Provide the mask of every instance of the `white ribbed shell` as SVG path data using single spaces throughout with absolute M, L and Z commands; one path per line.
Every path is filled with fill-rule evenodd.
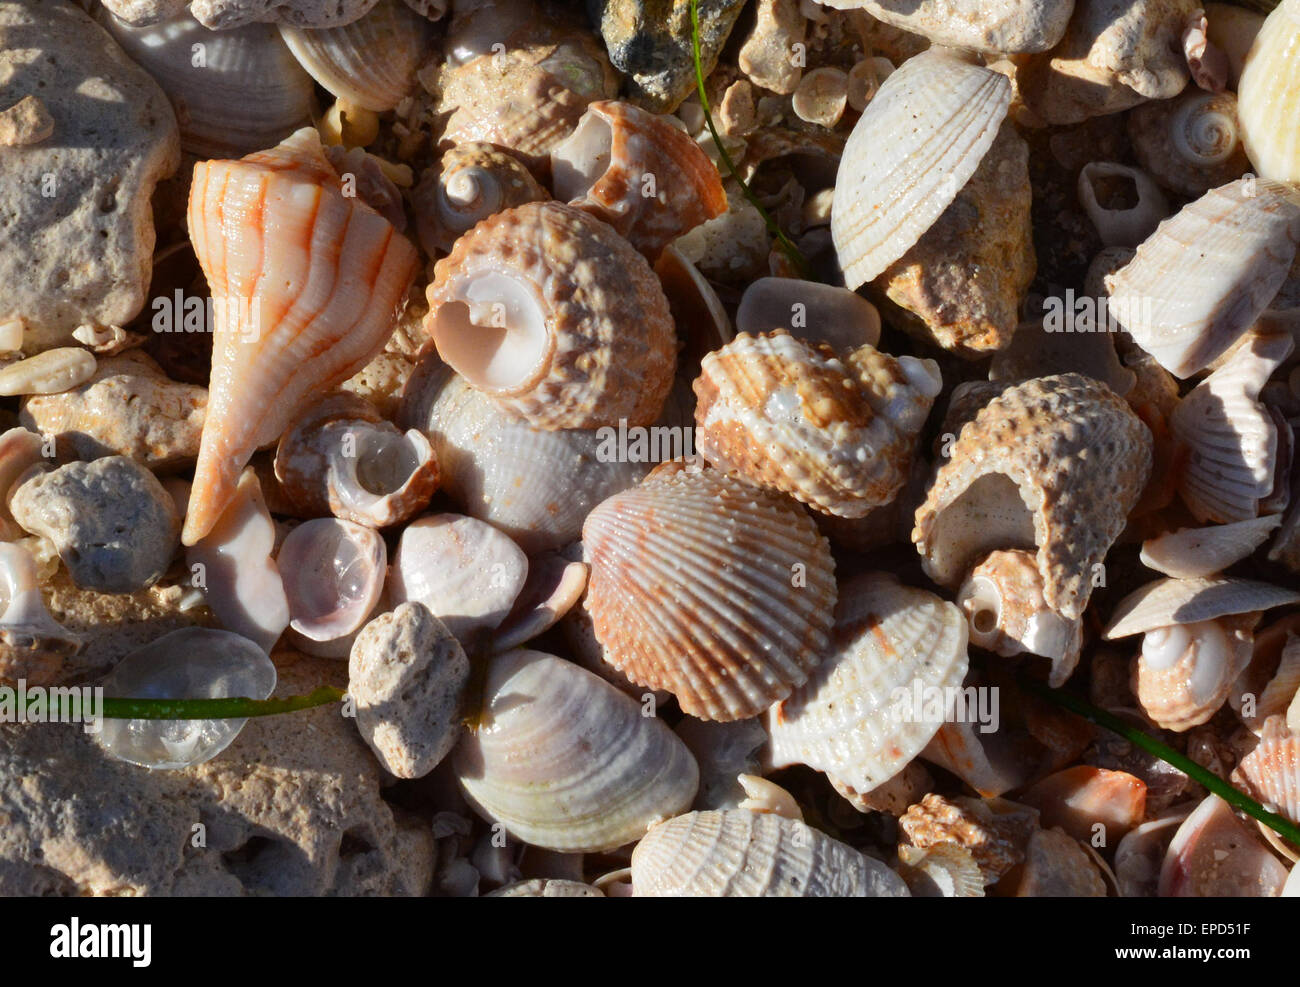
M 959 608 L 926 591 L 905 586 L 884 573 L 866 573 L 842 586 L 833 633 L 834 650 L 804 685 L 766 714 L 773 767 L 801 763 L 828 773 L 858 791 L 869 791 L 891 779 L 925 748 L 943 721 L 928 721 L 924 708 L 911 716 L 915 684 L 919 683 L 923 702 L 930 688 L 960 687 L 968 668 L 968 626 Z
M 453 754 L 453 769 L 470 804 L 487 820 L 501 822 L 511 834 L 531 845 L 561 852 L 601 852 L 638 840 L 652 824 L 688 809 L 698 787 L 698 768 L 686 745 L 658 718 L 643 716 L 639 704 L 590 672 L 562 659 L 536 651 L 519 649 L 494 656 L 488 669 L 481 724 L 476 731 L 468 731 Z
M 1117 604 L 1103 635 L 1107 639 L 1115 639 L 1172 625 L 1196 623 L 1224 616 L 1267 610 L 1279 606 L 1300 602 L 1300 592 L 1260 582 L 1235 578 L 1214 577 L 1179 580 L 1167 578 L 1148 583 L 1127 596 Z
M 801 822 L 774 815 L 741 810 L 691 812 L 654 827 L 636 846 L 631 862 L 633 891 L 638 896 L 772 897 L 910 897 L 904 881 L 887 866 Z
M 1211 576 L 1250 556 L 1281 523 L 1282 514 L 1275 514 L 1232 523 L 1198 528 L 1182 528 L 1143 542 L 1140 560 L 1148 567 L 1174 578 L 1190 578 Z
M 1267 807 L 1294 822 L 1300 822 L 1300 738 L 1281 727 L 1279 718 L 1270 721 L 1259 744 L 1240 763 L 1233 775 L 1233 780 Z
M 1248 55 L 1239 85 L 1238 113 L 1243 133 L 1243 142 L 1249 158 L 1263 177 L 1284 181 L 1300 182 L 1300 129 L 1296 123 L 1300 108 L 1300 0 L 1283 0 L 1266 21 Z
M 919 240 L 957 196 L 991 146 L 1011 103 L 1010 79 L 938 48 L 913 56 L 887 78 L 855 126 L 842 154 L 832 205 L 832 233 L 847 287 L 855 289 L 879 275 Z

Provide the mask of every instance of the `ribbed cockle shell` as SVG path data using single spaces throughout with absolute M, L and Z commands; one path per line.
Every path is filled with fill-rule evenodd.
M 355 374 L 382 348 L 401 310 L 420 261 L 415 247 L 359 198 L 344 195 L 339 177 L 326 159 L 314 130 L 301 130 L 275 148 L 237 161 L 201 161 L 195 168 L 189 208 L 189 235 L 214 297 L 218 301 L 208 405 L 183 542 L 191 546 L 211 529 L 232 496 L 241 470 L 258 447 L 277 440 L 291 419 L 315 399 Z
M 639 486 L 606 500 L 592 511 L 584 525 L 583 542 L 590 573 L 586 603 L 606 660 L 639 685 L 672 691 L 685 713 L 705 719 L 732 720 L 753 716 L 792 692 L 826 653 L 836 592 L 829 547 L 804 511 L 779 495 L 755 488 L 715 470 L 702 470 L 674 462 L 661 465 Z
M 942 383 L 934 361 L 891 357 L 868 345 L 839 356 L 828 345 L 807 343 L 782 330 L 758 336 L 742 333 L 724 347 L 704 358 L 694 389 L 697 396 L 695 442 L 700 453 L 714 465 L 762 486 L 781 490 L 823 512 L 843 517 L 860 517 L 893 500 L 908 479 L 917 437 Z
M 1263 177 L 1281 181 L 1300 182 L 1300 136 L 1295 125 L 1296 113 L 1300 105 L 1300 1 L 1282 0 L 1267 18 L 1247 56 L 1239 85 L 1239 112 L 1247 154 Z

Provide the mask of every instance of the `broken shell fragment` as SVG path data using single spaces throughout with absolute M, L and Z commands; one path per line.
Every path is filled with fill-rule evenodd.
M 1044 52 L 1055 47 L 1062 39 L 1074 8 L 1072 0 L 917 0 L 828 0 L 826 6 L 841 9 L 861 8 L 881 22 L 929 39 L 933 44 L 973 50 L 988 54 Z
M 606 500 L 592 511 L 582 528 L 585 557 L 591 567 L 586 602 L 605 660 L 638 684 L 672 692 L 688 715 L 723 721 L 750 718 L 791 693 L 826 652 L 836 592 L 828 544 L 802 509 L 776 494 L 749 486 L 716 470 L 692 468 L 675 461 L 659 466 L 641 485 Z
M 1059 829 L 1038 829 L 1030 837 L 1026 845 L 1025 859 L 1016 893 L 1018 897 L 1106 897 L 1106 885 L 1094 861 L 1076 839 Z
M 1168 201 L 1149 175 L 1140 169 L 1108 161 L 1092 161 L 1080 170 L 1077 187 L 1078 197 L 1106 246 L 1137 246 L 1149 237 L 1169 214 Z M 1118 185 L 1127 191 L 1119 197 L 1120 205 L 1112 205 L 1098 189 L 1104 185 Z
M 289 627 L 308 641 L 322 646 L 343 641 L 335 656 L 346 654 L 354 634 L 360 630 L 378 603 L 384 587 L 387 562 L 387 551 L 383 539 L 372 529 L 345 520 L 321 518 L 307 521 L 293 529 L 284 539 L 275 560 L 282 578 L 290 616 Z M 324 653 L 321 649 L 305 648 L 313 653 Z
M 192 626 L 168 633 L 122 658 L 102 682 L 105 696 L 153 699 L 268 698 L 276 687 L 277 675 L 275 667 L 259 645 L 235 633 Z M 99 740 L 107 752 L 118 759 L 153 769 L 180 769 L 203 763 L 221 753 L 240 734 L 246 718 L 203 720 L 152 720 L 104 719 Z
M 6 429 L 0 436 L 0 541 L 14 541 L 24 537 L 26 533 L 15 521 L 9 507 L 10 494 L 16 489 L 17 483 L 33 467 L 45 461 L 44 451 L 45 441 L 39 433 L 22 427 Z
M 1158 892 L 1160 897 L 1276 897 L 1287 879 L 1287 869 L 1236 816 L 1229 805 L 1216 795 L 1209 795 L 1181 824 L 1168 847 L 1160 873 Z
M 83 383 L 94 375 L 97 365 L 94 355 L 79 347 L 62 347 L 47 350 L 30 357 L 0 367 L 0 396 L 46 394 L 54 394 L 70 390 Z
M 1142 780 L 1126 772 L 1103 769 L 1090 765 L 1076 765 L 1037 781 L 1019 796 L 1019 801 L 1040 811 L 1040 824 L 1046 829 L 1060 827 L 1074 839 L 1087 842 L 1101 834 L 1104 846 L 1109 846 L 1142 822 L 1145 815 L 1147 787 Z
M 606 224 L 571 206 L 547 202 L 525 204 L 490 217 L 457 241 L 450 255 L 436 263 L 434 280 L 428 290 L 430 310 L 424 324 L 442 359 L 506 410 L 544 429 L 587 428 L 618 424 L 622 418 L 631 426 L 648 426 L 658 417 L 673 379 L 676 334 L 666 299 L 648 262 Z
M 688 809 L 697 789 L 698 769 L 688 749 L 659 718 L 642 716 L 640 705 L 590 672 L 549 654 L 519 649 L 492 657 L 488 667 L 480 725 L 465 734 L 452 756 L 454 772 L 469 803 L 487 820 L 501 823 L 509 833 L 534 846 L 567 853 L 607 851 L 640 838 L 656 822 Z
M 1025 851 L 1032 833 L 1038 830 L 1038 810 L 999 799 L 979 799 L 960 796 L 950 799 L 936 793 L 929 793 L 917 804 L 910 807 L 899 820 L 899 825 L 912 845 L 922 850 L 953 843 L 967 850 L 980 868 L 986 886 L 995 883 L 1025 859 Z
M 1279 181 L 1300 182 L 1300 139 L 1294 125 L 1300 82 L 1300 6 L 1297 0 L 1282 0 L 1265 21 L 1247 55 L 1239 86 L 1239 110 L 1246 152 L 1262 177 Z
M 791 278 L 765 277 L 754 281 L 745 289 L 736 313 L 736 332 L 757 335 L 779 329 L 812 343 L 824 343 L 839 351 L 855 350 L 864 345 L 877 346 L 882 322 L 876 307 L 860 295 L 841 287 Z M 719 347 L 730 340 L 723 339 Z
M 499 212 L 529 202 L 544 201 L 550 197 L 520 160 L 508 152 L 489 143 L 470 142 L 451 147 L 443 155 L 437 167 L 427 169 L 411 195 L 420 239 L 428 253 L 449 252 L 457 239 L 481 221 Z
M 941 843 L 924 850 L 907 844 L 900 845 L 898 849 L 900 863 L 898 869 L 914 897 L 983 897 L 985 893 L 983 875 L 970 852 L 956 843 Z
M 1282 515 L 1276 514 L 1232 523 L 1198 528 L 1183 528 L 1143 542 L 1140 559 L 1145 565 L 1168 576 L 1183 579 L 1213 576 L 1251 555 L 1281 523 Z
M 792 97 L 792 107 L 796 115 L 805 122 L 832 129 L 838 124 L 847 106 L 848 94 L 848 76 L 840 69 L 830 66 L 822 66 L 804 74 Z
M 82 645 L 81 637 L 65 629 L 51 617 L 42 598 L 36 565 L 28 551 L 18 543 L 0 542 L 0 684 L 22 681 L 34 686 L 45 685 L 57 679 L 65 657 L 76 653 Z
M 413 428 L 404 433 L 388 422 L 337 420 L 324 425 L 319 432 L 326 459 L 326 485 L 330 511 L 338 518 L 376 528 L 388 527 L 410 519 L 427 505 L 439 483 L 439 467 L 430 442 L 422 432 Z
M 1280 717 L 1272 717 L 1264 726 L 1259 744 L 1243 758 L 1231 777 L 1248 794 L 1267 807 L 1293 822 L 1300 822 L 1300 737 L 1292 733 Z
M 530 559 L 526 581 L 515 600 L 511 612 L 497 628 L 493 638 L 493 651 L 497 653 L 518 647 L 552 627 L 576 606 L 585 592 L 589 570 L 585 562 L 569 561 L 558 555 L 552 554 L 538 558 Z
M 883 864 L 801 822 L 776 815 L 739 810 L 691 812 L 655 826 L 641 839 L 632 855 L 632 881 L 635 896 L 782 897 L 909 897 L 907 887 L 899 876 Z

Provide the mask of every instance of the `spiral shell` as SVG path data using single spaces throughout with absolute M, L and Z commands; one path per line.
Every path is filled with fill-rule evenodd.
M 457 241 L 450 255 L 436 263 L 428 295 L 430 311 L 423 326 L 445 361 L 505 409 L 544 429 L 591 428 L 607 425 L 647 426 L 656 420 L 670 388 L 675 364 L 675 329 L 664 293 L 646 260 L 604 223 L 578 209 L 553 202 L 523 204 L 483 221 Z
M 633 892 L 638 896 L 775 897 L 910 897 L 905 883 L 885 865 L 799 821 L 741 809 L 692 812 L 653 827 L 638 844 L 631 857 Z
M 997 549 L 1035 549 L 1046 604 L 1069 620 L 1079 619 L 1091 593 L 1094 571 L 1122 529 L 1147 480 L 1152 452 L 1151 433 L 1123 401 L 1101 383 L 1074 373 L 1031 380 L 1004 390 L 964 425 L 917 513 L 913 537 L 928 575 L 944 586 L 957 587 L 979 558 Z
M 428 253 L 449 252 L 457 239 L 479 222 L 506 209 L 529 202 L 545 201 L 551 197 L 517 157 L 491 144 L 480 142 L 471 142 L 453 146 L 444 153 L 437 168 L 429 168 L 411 194 L 421 241 Z
M 1300 0 L 1283 0 L 1267 18 L 1247 56 L 1239 87 L 1239 114 L 1246 153 L 1262 177 L 1279 181 L 1300 182 L 1300 136 L 1295 125 L 1295 117 L 1300 97 Z
M 718 171 L 697 142 L 662 117 L 622 101 L 592 102 L 571 136 L 550 151 L 552 182 L 556 198 L 584 210 L 609 224 L 652 262 L 670 242 L 704 222 L 727 212 L 727 200 Z
M 884 573 L 866 573 L 842 585 L 832 632 L 832 648 L 807 682 L 769 710 L 766 719 L 772 768 L 801 763 L 826 773 L 856 791 L 867 792 L 889 781 L 926 747 L 948 714 L 947 691 L 959 688 L 968 668 L 966 624 L 957 608 L 927 591 L 904 586 Z M 935 719 L 926 715 L 925 703 L 936 693 L 944 693 Z
M 328 449 L 322 435 L 322 429 L 331 422 L 346 421 L 356 424 L 382 421 L 379 411 L 366 400 L 350 392 L 342 391 L 322 398 L 292 420 L 279 439 L 273 464 L 275 479 L 283 501 L 279 512 L 305 518 L 329 515 L 328 470 Z
M 328 422 L 319 432 L 326 461 L 326 486 L 330 512 L 336 517 L 374 528 L 384 528 L 409 520 L 427 505 L 439 483 L 439 466 L 429 439 L 416 428 L 403 432 L 387 422 L 343 421 Z
M 211 529 L 232 495 L 239 473 L 257 448 L 275 441 L 297 413 L 362 368 L 381 350 L 393 328 L 419 264 L 418 252 L 381 216 L 357 198 L 344 195 L 339 178 L 323 154 L 316 132 L 307 128 L 273 149 L 235 161 L 205 161 L 196 165 L 189 206 L 189 234 L 214 298 L 218 300 L 209 396 L 194 483 L 181 540 L 191 546 Z
M 1188 197 L 1196 197 L 1241 177 L 1249 166 L 1240 138 L 1236 98 L 1230 92 L 1210 93 L 1190 90 L 1172 100 L 1146 104 L 1134 109 L 1129 117 L 1128 129 L 1134 150 L 1141 165 L 1165 187 Z
M 591 569 L 586 604 L 607 661 L 638 684 L 672 691 L 684 712 L 703 719 L 734 720 L 756 715 L 801 685 L 826 651 L 836 593 L 829 547 L 802 510 L 779 496 L 751 487 L 716 470 L 698 470 L 678 462 L 661 464 L 640 486 L 608 499 L 592 511 L 583 527 L 583 545 Z
M 1007 77 L 936 48 L 909 59 L 885 81 L 856 124 L 841 158 L 832 207 L 832 233 L 847 287 L 854 289 L 874 279 L 912 247 L 952 202 L 990 148 L 1011 103 L 1011 86 Z
M 696 792 L 699 771 L 688 749 L 659 718 L 642 716 L 640 705 L 588 671 L 548 654 L 520 649 L 492 657 L 487 671 L 483 709 L 479 728 L 467 732 L 452 755 L 453 771 L 471 805 L 488 820 L 501 823 L 513 835 L 531 845 L 565 853 L 606 851 L 641 838 L 652 824 L 687 809 Z
M 908 478 L 917 436 L 942 385 L 936 363 L 911 357 L 894 358 L 865 345 L 839 358 L 829 346 L 807 343 L 783 331 L 758 336 L 742 333 L 718 351 L 705 356 L 694 389 L 698 399 L 695 415 L 697 448 L 710 463 L 760 485 L 780 490 L 826 513 L 855 518 L 893 500 Z
M 416 71 L 425 53 L 432 34 L 430 22 L 398 0 L 380 0 L 360 18 L 342 26 L 311 29 L 281 24 L 280 31 L 285 42 L 303 68 L 328 91 L 350 104 L 375 112 L 391 111 L 414 88 Z
M 1164 222 L 1138 248 L 1133 261 L 1106 279 L 1109 309 L 1139 345 L 1173 375 L 1185 379 L 1214 361 L 1255 323 L 1285 282 L 1300 240 L 1300 199 L 1290 187 L 1262 180 L 1242 179 L 1207 193 Z

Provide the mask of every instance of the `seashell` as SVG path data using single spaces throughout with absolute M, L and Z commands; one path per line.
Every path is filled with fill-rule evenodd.
M 1106 847 L 1144 821 L 1147 787 L 1142 780 L 1126 772 L 1109 770 L 1089 765 L 1078 765 L 1055 773 L 1036 782 L 1018 797 L 1020 802 L 1039 811 L 1043 829 L 1059 827 L 1076 840 L 1088 842 L 1101 835 Z
M 982 872 L 969 851 L 954 843 L 942 843 L 925 850 L 909 845 L 900 845 L 898 849 L 900 863 L 898 869 L 914 897 L 984 897 L 984 885 Z
M 255 23 L 220 31 L 208 30 L 186 11 L 156 24 L 136 28 L 104 10 L 98 19 L 127 54 L 157 81 L 175 108 L 183 151 L 204 158 L 238 156 L 274 146 L 311 121 L 314 107 L 313 78 L 300 66 L 272 24 Z
M 195 699 L 241 697 L 267 699 L 275 689 L 277 675 L 275 666 L 257 644 L 235 633 L 189 626 L 169 633 L 123 657 L 101 683 L 105 696 L 164 699 Z M 242 731 L 246 718 L 201 720 L 150 720 L 104 719 L 98 739 L 106 751 L 115 758 L 152 769 L 180 769 L 204 763 L 225 750 Z
M 674 245 L 669 245 L 661 253 L 655 263 L 655 270 L 666 297 L 678 333 L 682 338 L 683 351 L 680 362 L 680 372 L 693 374 L 698 371 L 699 361 L 707 354 L 731 341 L 734 337 L 731 322 L 716 291 L 695 265 Z
M 1271 810 L 1294 822 L 1300 821 L 1300 738 L 1286 727 L 1281 717 L 1275 716 L 1265 723 L 1260 741 L 1254 749 L 1241 760 L 1231 778 L 1249 795 Z
M 388 422 L 338 420 L 324 424 L 319 433 L 325 451 L 327 466 L 326 483 L 330 510 L 336 517 L 375 528 L 388 527 L 410 519 L 427 505 L 439 483 L 439 466 L 428 438 L 416 428 L 404 433 Z
M 757 337 L 743 332 L 720 350 L 705 357 L 693 389 L 697 397 L 695 443 L 708 462 L 759 485 L 780 490 L 822 511 L 844 517 L 859 517 L 893 500 L 908 479 L 917 436 L 942 385 L 936 363 L 907 356 L 895 358 L 864 345 L 840 358 L 825 344 L 810 344 L 780 330 Z
M 679 461 L 660 465 L 641 485 L 607 499 L 589 514 L 583 528 L 584 555 L 591 568 L 585 605 L 608 662 L 638 685 L 669 690 L 687 715 L 725 722 L 755 716 L 803 683 L 826 650 L 836 592 L 829 546 L 802 510 L 778 495 L 752 487 L 715 470 L 692 469 Z
M 1040 829 L 1031 834 L 1026 847 L 1026 856 L 1016 893 L 1017 897 L 1106 897 L 1106 885 L 1094 861 L 1083 848 L 1080 842 L 1058 829 Z
M 1276 514 L 1227 524 L 1196 528 L 1182 528 L 1143 542 L 1140 558 L 1144 565 L 1171 577 L 1182 579 L 1213 576 L 1251 555 L 1281 523 L 1281 515 Z
M 1030 380 L 1006 389 L 963 426 L 918 512 L 912 536 L 927 575 L 942 585 L 956 588 L 981 556 L 998 549 L 1036 549 L 1045 603 L 1068 620 L 1079 619 L 1091 593 L 1094 570 L 1120 533 L 1146 482 L 1151 456 L 1151 435 L 1129 407 L 1104 385 L 1075 373 Z
M 607 851 L 640 838 L 654 823 L 688 809 L 697 787 L 698 769 L 686 746 L 658 718 L 641 716 L 641 706 L 593 674 L 551 655 L 520 649 L 492 657 L 487 669 L 482 721 L 478 729 L 467 732 L 452 755 L 453 770 L 468 801 L 479 814 L 530 845 L 567 853 Z
M 1300 614 L 1291 611 L 1255 634 L 1250 662 L 1237 678 L 1229 695 L 1229 703 L 1244 725 L 1258 735 L 1270 717 L 1277 715 L 1286 716 L 1293 705 L 1300 713 L 1300 706 L 1293 701 L 1300 686 L 1300 619 Z
M 599 888 L 579 882 L 560 879 L 534 878 L 524 881 L 519 881 L 497 889 L 488 893 L 483 897 L 606 897 Z
M 831 775 L 826 776 L 837 793 L 859 813 L 878 812 L 887 812 L 894 816 L 901 816 L 909 806 L 918 801 L 934 787 L 934 779 L 921 760 L 914 760 L 890 780 L 866 792 L 860 792 Z
M 864 345 L 877 346 L 880 337 L 881 319 L 876 307 L 860 295 L 841 287 L 791 278 L 765 277 L 752 282 L 745 290 L 736 313 L 736 331 L 755 335 L 780 329 L 809 342 L 827 344 L 839 351 L 855 350 Z
M 672 241 L 697 226 L 728 211 L 720 174 L 698 143 L 669 123 L 670 117 L 657 115 L 625 102 L 610 100 L 591 103 L 573 133 L 549 152 L 555 198 L 581 209 L 610 225 L 651 261 Z
M 980 795 L 989 799 L 1027 784 L 1038 766 L 1028 762 L 1013 738 L 995 732 L 988 734 L 980 732 L 972 722 L 944 722 L 921 754 L 925 760 L 954 774 Z
M 803 821 L 803 813 L 798 803 L 788 791 L 760 776 L 740 773 L 737 780 L 747 796 L 738 805 L 739 809 L 757 813 L 768 813 L 796 821 Z
M 1000 799 L 948 798 L 931 792 L 899 818 L 899 825 L 912 846 L 925 850 L 944 845 L 955 845 L 968 851 L 980 868 L 985 886 L 995 883 L 1025 860 L 1025 851 L 1032 834 L 1038 830 L 1038 811 Z
M 1230 92 L 1210 93 L 1190 90 L 1172 100 L 1145 104 L 1136 108 L 1129 115 L 1128 130 L 1133 147 L 1141 165 L 1165 187 L 1185 196 L 1199 197 L 1211 190 L 1240 178 L 1250 166 L 1240 142 L 1236 97 Z
M 1116 846 L 1114 868 L 1121 897 L 1153 897 L 1157 894 L 1160 872 L 1166 849 L 1166 838 L 1173 836 L 1176 829 L 1195 807 L 1188 805 L 1169 811 L 1160 817 L 1141 824 L 1126 834 Z
M 1223 706 L 1236 679 L 1249 663 L 1253 644 L 1252 630 L 1258 616 L 1252 614 L 1155 628 L 1144 635 L 1141 652 L 1132 665 L 1131 688 L 1147 717 L 1165 730 L 1184 731 L 1206 722 Z
M 991 146 L 1011 102 L 1011 86 L 1007 77 L 940 50 L 929 50 L 908 60 L 882 84 L 879 92 L 863 112 L 843 151 L 832 210 L 832 233 L 847 287 L 854 289 L 878 276 L 917 242 L 956 197 Z
M 1213 362 L 1257 321 L 1284 282 L 1300 241 L 1300 209 L 1287 187 L 1273 182 L 1243 179 L 1207 193 L 1164 222 L 1138 249 L 1133 261 L 1106 279 L 1109 309 L 1140 346 L 1176 377 L 1186 378 Z
M 392 605 L 410 601 L 421 603 L 443 622 L 472 655 L 475 636 L 493 630 L 506 618 L 525 583 L 529 566 L 527 557 L 508 537 L 482 521 L 454 514 L 439 514 L 419 518 L 403 530 L 391 569 L 389 592 Z
M 95 374 L 97 364 L 93 354 L 79 347 L 60 347 L 43 351 L 33 356 L 10 363 L 0 369 L 0 396 L 7 396 L 61 393 L 77 387 Z
M 1224 523 L 1246 521 L 1267 510 L 1265 505 L 1279 484 L 1279 465 L 1287 460 L 1284 430 L 1290 429 L 1284 422 L 1280 427 L 1258 396 L 1271 375 L 1290 353 L 1294 344 L 1289 334 L 1253 335 L 1222 365 L 1180 401 L 1170 416 L 1169 427 L 1180 447 L 1184 463 L 1178 486 L 1179 495 L 1198 520 Z
M 1044 52 L 1057 46 L 1065 33 L 1074 5 L 1070 0 L 1051 0 L 1035 2 L 1024 0 L 864 0 L 828 0 L 825 6 L 841 9 L 862 9 L 881 22 L 930 39 L 934 44 L 969 49 L 990 54 Z
M 308 29 L 281 23 L 279 29 L 284 41 L 301 66 L 329 92 L 348 103 L 375 112 L 391 111 L 412 91 L 416 82 L 416 71 L 424 57 L 432 36 L 431 23 L 397 0 L 380 0 L 361 17 L 345 25 Z
M 493 638 L 493 652 L 498 653 L 518 647 L 552 627 L 580 601 L 585 592 L 589 570 L 585 563 L 567 560 L 557 554 L 530 560 L 525 584 L 514 601 L 511 611 L 498 627 Z
M 43 601 L 36 564 L 26 548 L 12 542 L 0 542 L 0 684 L 24 682 L 32 686 L 42 686 L 57 680 L 65 658 L 81 650 L 82 638 L 61 626 L 50 615 Z
M 430 255 L 449 252 L 457 239 L 481 221 L 506 209 L 527 203 L 547 200 L 551 197 L 516 156 L 489 143 L 471 142 L 450 147 L 443 155 L 438 166 L 426 170 L 411 196 L 421 243 Z
M 1198 623 L 1228 616 L 1266 610 L 1300 601 L 1300 593 L 1265 583 L 1235 578 L 1214 577 L 1191 579 L 1161 579 L 1147 584 L 1127 596 L 1117 604 L 1103 633 L 1108 641 L 1173 625 Z
M 894 64 L 882 56 L 873 56 L 860 59 L 849 72 L 847 98 L 849 106 L 860 114 L 878 92 L 880 84 L 894 71 Z
M 379 604 L 387 571 L 387 551 L 384 541 L 375 531 L 359 524 L 333 518 L 320 518 L 306 521 L 288 533 L 277 554 L 276 565 L 281 573 L 290 616 L 289 627 L 309 643 L 303 648 L 310 653 L 344 658 L 351 649 L 352 639 Z
M 1077 186 L 1078 197 L 1106 246 L 1137 246 L 1147 239 L 1169 215 L 1168 200 L 1147 173 L 1137 168 L 1106 161 L 1094 161 L 1084 165 L 1079 174 Z M 1101 193 L 1103 182 L 1105 187 L 1122 189 L 1117 206 L 1108 204 L 1114 196 Z
M 342 181 L 351 185 L 355 195 L 385 218 L 398 233 L 404 233 L 408 224 L 399 183 L 403 189 L 411 185 L 411 171 L 407 165 L 394 165 L 358 146 L 347 147 L 340 143 L 323 148 L 326 156 Z
M 324 426 L 334 421 L 363 422 L 378 422 L 382 420 L 376 408 L 363 398 L 349 392 L 338 392 L 322 399 L 305 410 L 290 423 L 279 440 L 274 461 L 274 474 L 280 490 L 297 516 L 306 517 L 323 516 L 329 513 L 328 469 L 327 448 L 322 436 Z
M 649 264 L 603 222 L 573 207 L 549 202 L 524 204 L 487 219 L 457 241 L 450 255 L 436 263 L 428 295 L 430 311 L 423 325 L 442 359 L 506 410 L 543 429 L 593 428 L 625 420 L 632 426 L 647 426 L 657 418 L 672 381 L 675 358 L 675 332 L 668 304 Z
M 955 717 L 954 700 L 968 669 L 966 625 L 957 608 L 924 590 L 903 586 L 885 573 L 868 573 L 851 579 L 841 587 L 832 634 L 833 648 L 804 685 L 768 710 L 766 723 L 770 739 L 770 763 L 775 769 L 799 762 L 827 773 L 854 790 L 869 791 L 890 780 L 924 749 L 946 719 Z M 937 706 L 937 716 L 929 715 L 930 706 Z
M 1159 897 L 1276 897 L 1287 878 L 1287 870 L 1237 817 L 1227 803 L 1215 795 L 1209 795 L 1182 823 L 1170 843 L 1161 868 L 1158 889 Z
M 407 384 L 399 419 L 401 427 L 421 429 L 431 440 L 443 475 L 443 488 L 460 510 L 494 525 L 530 553 L 558 548 L 579 539 L 587 513 L 605 498 L 635 485 L 648 471 L 651 465 L 617 455 L 617 429 L 543 431 L 505 412 L 483 393 L 475 390 L 430 352 L 423 357 Z
M 721 723 L 684 717 L 676 726 L 676 732 L 691 751 L 700 769 L 700 786 L 692 808 L 699 810 L 736 808 L 749 797 L 748 790 L 741 782 L 742 777 L 757 776 L 762 769 L 759 753 L 767 741 L 767 735 L 758 718 Z
M 17 486 L 20 479 L 33 467 L 45 462 L 44 449 L 45 441 L 39 433 L 22 427 L 6 429 L 0 436 L 0 541 L 14 541 L 26 536 L 26 532 L 16 522 L 9 507 L 9 495 Z
M 1182 47 L 1193 82 L 1202 90 L 1214 93 L 1222 93 L 1226 87 L 1230 64 L 1226 54 L 1211 43 L 1208 36 L 1208 19 L 1203 9 L 1193 12 L 1185 24 L 1182 37 Z
M 192 585 L 203 590 L 207 603 L 225 628 L 252 641 L 268 653 L 290 622 L 289 605 L 280 573 L 272 555 L 275 539 L 275 526 L 267 509 L 256 474 L 251 468 L 243 471 L 236 484 L 234 494 L 221 514 L 202 537 L 186 550 L 186 563 L 192 574 Z
M 1237 93 L 1246 57 L 1265 21 L 1264 14 L 1226 3 L 1215 2 L 1204 5 L 1208 20 L 1207 35 L 1210 44 L 1224 53 L 1229 63 L 1229 72 L 1226 85 L 1229 90 Z
M 1078 619 L 1070 620 L 1048 607 L 1043 598 L 1043 583 L 1034 554 L 1025 550 L 994 551 L 971 571 L 957 593 L 956 604 L 965 613 L 969 628 L 970 643 L 1006 657 L 1029 653 L 1049 658 L 1053 661 L 1048 684 L 1057 689 L 1067 681 L 1077 664 L 1082 641 L 1082 622 Z
M 1297 88 L 1300 84 L 1300 1 L 1282 0 L 1265 21 L 1247 55 L 1241 75 L 1238 94 L 1243 143 L 1248 156 L 1262 178 L 1300 183 L 1300 141 L 1294 125 Z
M 797 116 L 805 122 L 832 129 L 840 122 L 848 103 L 848 75 L 840 69 L 830 66 L 822 66 L 804 74 L 792 97 L 792 108 Z
M 692 896 L 701 897 L 909 897 L 907 887 L 899 876 L 883 864 L 801 822 L 769 814 L 737 810 L 690 812 L 653 827 L 632 853 L 632 876 L 634 895 L 642 897 Z
M 989 381 L 1005 385 L 1031 378 L 1071 372 L 1079 373 L 1104 383 L 1119 396 L 1127 399 L 1134 390 L 1137 375 L 1122 364 L 1116 350 L 1113 334 L 1104 330 L 1087 312 L 1074 311 L 1074 332 L 1069 332 L 1064 319 L 1065 307 L 1050 308 L 1041 321 L 1021 322 L 1005 347 L 995 352 L 989 367 Z M 1173 398 L 1178 397 L 1175 384 Z
M 187 546 L 206 535 L 231 497 L 239 473 L 257 447 L 273 442 L 308 404 L 358 372 L 382 348 L 395 323 L 419 263 L 417 250 L 384 219 L 356 197 L 345 196 L 313 130 L 300 131 L 274 149 L 235 161 L 199 162 L 190 194 L 189 227 L 195 251 L 214 296 L 224 300 L 217 313 L 209 397 L 193 491 L 182 539 Z

